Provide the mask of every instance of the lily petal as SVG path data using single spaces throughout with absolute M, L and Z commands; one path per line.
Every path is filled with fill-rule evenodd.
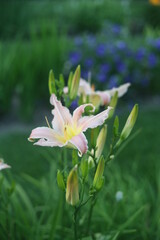
M 104 122 L 108 117 L 109 113 L 112 108 L 113 107 L 108 107 L 107 110 L 105 110 L 102 112 L 94 116 L 82 117 L 79 121 L 78 125 L 79 125 L 80 128 L 81 126 L 82 131 L 86 131 L 89 128 L 96 128 L 98 126 L 103 124 Z
M 108 93 L 110 96 L 111 98 L 117 90 L 118 94 L 118 97 L 122 97 L 127 91 L 129 87 L 131 84 L 130 83 L 126 83 L 122 85 L 117 88 L 113 88 L 110 90 L 104 92 Z
M 39 140 L 33 144 L 36 145 L 50 147 L 56 147 L 54 146 L 62 147 L 66 145 L 68 143 L 64 143 L 57 141 L 53 142 L 55 141 L 44 140 L 46 139 L 41 139 Z
M 73 137 L 69 142 L 69 144 L 70 144 L 77 148 L 79 152 L 78 155 L 81 156 L 88 150 L 88 143 L 86 138 L 84 134 L 82 133 L 80 133 L 80 134 Z
M 0 159 L 0 170 L 8 168 L 11 168 L 11 166 L 9 166 L 9 165 L 4 163 L 3 160 Z
M 110 94 L 106 91 L 96 91 L 96 93 L 100 96 L 101 100 L 101 105 L 105 105 L 109 104 L 110 100 Z
M 90 111 L 94 111 L 95 110 L 95 106 L 94 108 L 93 104 L 84 104 L 80 106 L 75 109 L 73 113 L 73 122 L 78 122 L 78 121 L 82 116 L 82 115 L 84 112 L 86 107 L 88 106 L 92 107 L 92 110 Z
M 61 136 L 54 131 L 53 129 L 46 127 L 40 127 L 33 129 L 29 138 L 30 142 L 31 141 L 35 139 L 41 139 L 38 142 L 34 143 L 35 145 L 48 146 L 61 146 L 65 143 L 64 142 Z
M 52 114 L 54 115 L 54 118 L 52 122 L 52 125 L 55 130 L 62 134 L 64 130 L 64 125 L 67 124 L 72 124 L 72 117 L 68 109 L 69 108 L 64 107 L 61 103 L 62 102 L 58 101 L 56 96 L 54 95 L 56 94 L 52 94 L 50 99 L 50 103 L 54 106 L 54 110 L 52 110 Z
M 79 85 L 78 94 L 80 96 L 82 94 L 88 95 L 92 93 L 93 91 L 90 84 L 88 84 L 90 83 L 85 80 L 81 78 L 80 81 Z

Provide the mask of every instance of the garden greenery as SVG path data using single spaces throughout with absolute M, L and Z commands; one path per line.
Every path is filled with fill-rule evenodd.
M 69 73 L 68 86 L 64 88 L 64 79 L 62 74 L 58 80 L 54 77 L 53 71 L 50 71 L 49 76 L 49 91 L 51 95 L 50 102 L 54 107 L 52 113 L 54 117 L 50 126 L 47 119 L 47 127 L 38 127 L 32 130 L 29 141 L 33 141 L 35 145 L 54 147 L 59 146 L 62 153 L 62 148 L 65 148 L 65 160 L 63 155 L 61 155 L 61 169 L 57 169 L 57 182 L 58 186 L 65 194 L 67 203 L 73 208 L 74 239 L 81 239 L 91 235 L 90 229 L 92 222 L 92 213 L 97 200 L 100 196 L 99 192 L 103 189 L 105 182 L 105 171 L 109 162 L 114 159 L 117 151 L 123 144 L 129 136 L 135 124 L 138 113 L 138 105 L 136 104 L 133 108 L 122 131 L 119 130 L 119 120 L 117 115 L 113 125 L 113 133 L 108 154 L 104 157 L 103 152 L 104 145 L 107 137 L 107 126 L 106 120 L 113 117 L 113 108 L 116 107 L 118 96 L 123 96 L 126 92 L 129 86 L 125 84 L 117 88 L 98 93 L 94 92 L 87 92 L 86 83 L 89 90 L 91 87 L 87 81 L 84 85 L 85 80 L 80 78 L 80 66 L 78 66 L 74 73 Z M 83 216 L 83 209 L 86 204 L 90 204 L 90 209 L 85 219 L 86 225 L 80 233 L 79 229 L 80 219 L 79 217 L 80 211 Z M 79 102 L 79 106 L 71 114 L 69 108 L 75 99 Z M 93 98 L 99 96 L 100 98 L 100 104 L 95 107 L 91 98 L 87 96 L 93 95 Z M 72 158 L 72 162 L 67 156 L 68 148 L 73 149 Z M 91 129 L 89 140 L 84 133 L 88 129 Z M 100 106 L 101 106 L 105 109 L 101 111 Z M 97 113 L 94 115 L 95 108 Z M 108 102 L 103 100 L 107 98 Z

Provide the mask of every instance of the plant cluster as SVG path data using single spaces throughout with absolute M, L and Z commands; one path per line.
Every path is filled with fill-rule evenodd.
M 139 91 L 155 93 L 159 90 L 158 77 L 160 73 L 159 71 L 160 55 L 160 39 L 152 37 L 134 37 L 134 43 L 132 40 L 133 37 L 126 28 L 121 26 L 117 24 L 106 24 L 101 34 L 95 35 L 89 35 L 79 36 L 75 37 L 74 42 L 74 48 L 69 54 L 66 60 L 65 69 L 66 72 L 71 69 L 75 68 L 76 64 L 81 64 L 83 70 L 82 73 L 82 77 L 86 79 L 92 78 L 93 82 L 97 85 L 99 89 L 116 87 L 121 84 L 128 82 L 132 83 L 135 88 Z
M 54 117 L 50 126 L 47 117 L 46 120 L 48 126 L 33 128 L 28 141 L 34 142 L 35 145 L 52 147 L 56 147 L 73 149 L 71 161 L 68 161 L 67 152 L 61 155 L 61 168 L 57 172 L 57 182 L 58 186 L 65 194 L 66 202 L 72 207 L 73 211 L 74 239 L 84 238 L 93 234 L 90 231 L 92 215 L 93 210 L 99 195 L 100 190 L 103 189 L 106 172 L 105 170 L 107 167 L 108 163 L 114 159 L 117 151 L 124 143 L 129 136 L 135 124 L 138 113 L 138 105 L 136 104 L 133 108 L 122 130 L 119 129 L 119 120 L 118 116 L 115 117 L 113 126 L 112 135 L 110 142 L 110 148 L 108 154 L 104 157 L 103 152 L 107 136 L 107 129 L 106 120 L 112 118 L 119 97 L 123 96 L 126 92 L 129 86 L 125 84 L 119 87 L 104 91 L 91 91 L 91 85 L 80 78 L 81 75 L 80 66 L 78 66 L 75 72 L 69 74 L 67 87 L 65 87 L 65 82 L 62 74 L 59 79 L 55 79 L 52 69 L 49 74 L 49 90 L 51 95 L 50 102 L 55 108 L 51 111 Z M 83 219 L 82 209 L 86 204 L 90 204 L 90 209 L 85 220 L 86 224 L 86 227 L 81 226 L 81 232 L 78 231 L 80 222 L 80 212 Z M 68 108 L 69 108 L 77 97 L 79 105 L 73 112 L 72 115 Z M 89 137 L 86 137 L 85 133 L 87 129 L 91 129 Z M 99 106 L 102 106 L 105 110 L 101 111 Z M 97 114 L 92 114 L 96 111 Z

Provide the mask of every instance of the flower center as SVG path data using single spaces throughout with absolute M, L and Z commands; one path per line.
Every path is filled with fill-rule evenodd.
M 71 139 L 73 137 L 77 135 L 81 132 L 81 128 L 80 128 L 75 125 L 71 126 L 72 125 L 67 125 L 67 123 L 64 127 L 64 135 L 65 141 L 67 141 Z

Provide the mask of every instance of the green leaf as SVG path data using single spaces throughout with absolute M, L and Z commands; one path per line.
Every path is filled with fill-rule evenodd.
M 54 75 L 53 70 L 50 70 L 49 75 L 49 80 L 48 85 L 49 83 L 49 88 L 50 96 L 52 94 L 56 94 L 56 88 L 55 79 Z

